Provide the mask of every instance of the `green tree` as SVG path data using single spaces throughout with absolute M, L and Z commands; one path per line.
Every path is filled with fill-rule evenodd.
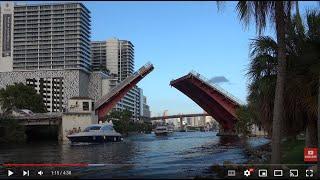
M 129 110 L 117 111 L 119 110 L 115 110 L 111 112 L 109 113 L 111 114 L 107 115 L 107 121 L 108 121 L 112 120 L 114 127 L 116 131 L 122 134 L 124 134 L 128 135 L 130 124 L 131 119 L 132 115 L 132 114 Z
M 23 84 L 24 83 L 16 83 L 13 85 L 9 85 L 5 88 L 0 89 L 0 103 L 3 110 L 6 111 L 13 109 L 15 107 L 19 109 L 28 109 L 36 113 L 40 113 L 45 112 L 47 111 L 42 99 L 42 97 L 38 94 L 34 88 Z
M 105 67 L 107 66 L 100 65 L 99 68 L 99 70 L 105 72 L 107 74 L 111 73 L 110 72 L 110 70 Z
M 236 114 L 238 118 L 238 120 L 235 126 L 237 131 L 237 133 L 242 134 L 242 135 L 247 136 L 251 134 L 251 130 L 253 123 L 253 118 L 252 113 L 249 108 L 248 106 L 241 106 L 236 110 Z
M 151 132 L 152 130 L 152 125 L 151 123 L 141 122 L 134 122 L 131 120 L 132 114 L 129 110 L 125 110 L 121 111 L 117 110 L 113 110 L 115 111 L 110 112 L 110 114 L 106 117 L 108 122 L 109 121 L 112 120 L 115 130 L 120 133 L 128 135 L 129 132 Z
M 271 162 L 275 164 L 280 163 L 280 159 L 281 155 L 280 149 L 281 129 L 282 119 L 283 101 L 284 103 L 283 97 L 285 84 L 286 70 L 286 58 L 285 49 L 286 51 L 285 40 L 286 30 L 288 19 L 290 19 L 291 9 L 293 5 L 291 1 L 238 1 L 236 8 L 238 12 L 240 20 L 248 27 L 252 18 L 255 20 L 256 29 L 259 34 L 263 31 L 266 26 L 268 17 L 275 25 L 276 35 L 278 44 L 277 49 L 278 54 L 277 59 L 277 74 L 275 95 L 273 115 L 272 148 L 272 155 Z

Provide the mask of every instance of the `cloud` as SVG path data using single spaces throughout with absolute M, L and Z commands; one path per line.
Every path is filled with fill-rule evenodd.
M 224 76 L 216 76 L 214 77 L 213 77 L 207 82 L 217 84 L 223 83 L 226 83 L 231 82 Z

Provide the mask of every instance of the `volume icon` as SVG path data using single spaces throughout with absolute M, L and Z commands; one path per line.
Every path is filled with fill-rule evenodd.
M 43 175 L 43 171 L 38 171 L 38 173 L 37 174 L 41 176 Z

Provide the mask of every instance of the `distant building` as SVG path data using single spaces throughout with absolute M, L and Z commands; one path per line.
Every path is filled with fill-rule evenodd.
M 165 121 L 169 124 L 173 125 L 174 129 L 177 130 L 180 128 L 180 118 L 170 118 L 172 119 L 168 119 Z
M 104 41 L 95 41 L 91 42 L 92 56 L 92 60 L 93 70 L 100 71 L 100 70 L 105 71 L 112 77 L 115 83 L 111 84 L 111 88 L 133 74 L 134 70 L 134 46 L 130 41 L 126 40 L 121 40 L 114 38 Z M 132 113 L 136 118 L 133 119 L 137 120 L 138 117 L 143 116 L 143 101 L 142 103 L 143 97 L 142 89 L 136 86 L 128 92 L 125 97 L 121 99 L 114 109 L 118 110 L 122 110 L 126 109 L 132 112 Z M 117 79 L 117 81 L 114 80 Z
M 191 117 L 187 117 L 186 119 L 187 125 L 192 126 L 194 126 L 194 124 Z
M 58 112 L 67 111 L 68 100 L 73 97 L 90 97 L 95 101 L 106 94 L 120 82 L 134 73 L 134 46 L 130 41 L 124 40 L 119 40 L 114 38 L 107 41 L 95 42 L 90 42 L 91 34 L 91 21 L 90 12 L 82 3 L 74 2 L 41 3 L 33 4 L 20 4 L 12 2 L 1 2 L 0 11 L 0 87 L 4 87 L 17 83 L 22 83 L 34 87 L 41 96 L 46 107 L 49 112 Z M 131 111 L 135 117 L 139 117 L 141 113 L 140 103 L 141 97 L 140 90 L 136 85 L 117 104 L 115 109 L 127 109 Z
M 142 105 L 143 109 L 142 107 L 143 111 L 143 113 L 142 113 L 144 117 L 151 117 L 151 114 L 149 106 L 147 103 L 147 97 L 145 96 L 143 96 L 143 100 L 142 103 L 143 101 Z
M 134 73 L 134 46 L 130 41 L 126 40 L 120 40 L 113 38 L 106 41 L 94 41 L 91 43 L 92 53 L 92 61 L 93 69 L 96 70 L 106 69 L 112 74 L 116 75 L 119 81 L 123 80 L 129 76 Z

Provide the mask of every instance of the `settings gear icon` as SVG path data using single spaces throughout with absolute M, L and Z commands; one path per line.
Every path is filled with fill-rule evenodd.
M 250 169 L 248 169 L 244 171 L 244 176 L 248 177 L 249 175 L 250 177 L 251 173 L 253 173 L 254 169 L 252 168 Z
M 247 177 L 251 175 L 250 171 L 249 170 L 245 170 L 244 173 L 245 176 Z

